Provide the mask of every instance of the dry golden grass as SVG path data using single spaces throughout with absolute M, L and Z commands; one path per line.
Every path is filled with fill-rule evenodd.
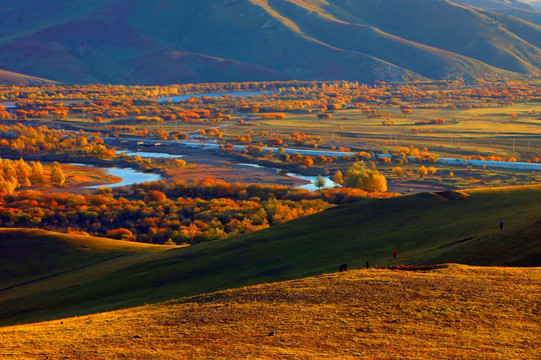
M 62 168 L 65 178 L 65 183 L 61 186 L 50 183 L 51 166 L 49 165 L 44 166 L 44 173 L 47 183 L 46 185 L 41 185 L 33 186 L 30 190 L 38 190 L 46 192 L 53 192 L 71 190 L 70 192 L 83 191 L 85 187 L 88 187 L 98 185 L 105 185 L 119 182 L 123 179 L 113 175 L 107 174 L 105 170 L 98 168 L 68 164 L 62 164 L 61 168 Z M 20 189 L 25 190 L 25 187 Z
M 300 280 L 255 286 L 173 301 L 167 303 L 81 317 L 0 329 L 0 359 L 205 359 L 539 359 L 541 346 L 541 268 L 485 268 L 451 265 L 447 268 L 424 273 L 384 270 L 362 270 L 331 274 Z M 267 336 L 272 330 L 275 336 Z

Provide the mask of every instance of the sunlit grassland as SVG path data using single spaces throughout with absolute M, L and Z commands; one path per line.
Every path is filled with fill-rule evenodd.
M 458 265 L 451 265 L 447 268 L 428 272 L 413 272 L 382 270 L 361 270 L 322 275 L 299 280 L 236 289 L 131 309 L 19 326 L 0 328 L 0 356 L 5 359 L 67 358 L 102 359 L 214 359 L 219 358 L 310 359 L 465 359 L 537 359 L 541 345 L 540 331 L 541 271 L 537 268 L 481 268 Z
M 106 173 L 106 171 L 102 169 L 68 164 L 62 164 L 61 167 L 65 177 L 65 182 L 63 187 L 68 187 L 89 186 L 99 184 L 106 184 L 120 182 L 121 178 Z M 50 166 L 45 165 L 44 174 L 46 177 L 50 177 Z M 61 190 L 62 187 L 56 187 Z
M 321 137 L 324 142 L 330 142 L 334 138 L 337 143 L 343 142 L 364 144 L 379 150 L 391 149 L 395 145 L 405 146 L 414 145 L 421 147 L 426 146 L 432 151 L 444 155 L 471 151 L 492 154 L 512 154 L 514 139 L 516 153 L 541 153 L 541 147 L 539 111 L 541 107 L 537 104 L 518 104 L 513 106 L 484 108 L 467 110 L 455 109 L 415 109 L 407 118 L 402 116 L 398 108 L 384 108 L 380 111 L 392 113 L 389 119 L 394 125 L 382 126 L 382 118 L 369 118 L 357 109 L 342 110 L 336 111 L 331 119 L 319 120 L 316 114 L 288 114 L 285 120 L 257 120 L 257 130 L 278 131 L 282 133 L 303 132 Z M 446 124 L 437 125 L 433 124 L 415 125 L 417 121 L 429 120 L 443 118 Z M 536 110 L 535 115 L 528 114 L 529 110 Z M 512 113 L 518 114 L 516 118 L 511 117 Z M 411 132 L 417 128 L 420 132 Z M 343 114 L 348 119 L 342 119 Z M 248 127 L 243 131 L 250 131 Z
M 344 109 L 333 112 L 331 119 L 317 119 L 317 113 L 286 113 L 286 118 L 282 120 L 260 120 L 258 114 L 233 114 L 233 121 L 225 123 L 229 127 L 221 129 L 225 132 L 224 141 L 234 141 L 236 135 L 246 135 L 253 131 L 252 138 L 253 142 L 265 141 L 268 136 L 258 136 L 263 130 L 272 135 L 277 135 L 287 139 L 293 132 L 302 132 L 314 136 L 319 136 L 327 147 L 332 145 L 331 140 L 335 140 L 338 146 L 342 143 L 358 143 L 358 147 L 379 151 L 389 150 L 396 146 L 410 146 L 425 147 L 441 156 L 449 156 L 473 153 L 508 155 L 526 159 L 541 153 L 541 122 L 539 113 L 541 106 L 537 103 L 518 103 L 502 106 L 490 103 L 487 107 L 468 109 L 418 109 L 414 103 L 410 105 L 414 112 L 405 117 L 398 106 L 389 107 L 384 106 L 378 110 L 382 113 L 391 113 L 390 117 L 385 118 L 394 125 L 382 125 L 383 117 L 370 118 L 359 109 Z M 63 122 L 93 130 L 105 129 L 105 125 L 131 125 L 139 129 L 147 128 L 150 132 L 162 126 L 166 131 L 192 132 L 225 124 L 224 123 L 202 122 L 187 123 L 180 121 L 168 121 L 161 123 L 134 123 L 132 118 L 122 119 L 106 119 L 98 126 L 80 115 L 74 115 L 70 120 Z M 414 123 L 421 121 L 429 121 L 434 119 L 445 119 L 445 124 L 433 124 L 419 125 Z M 239 126 L 234 123 L 239 119 L 253 121 L 252 126 Z M 420 132 L 411 132 L 415 128 Z
M 390 184 L 394 182 L 401 184 L 407 183 L 416 184 L 434 185 L 454 189 L 467 189 L 483 187 L 504 187 L 512 185 L 534 185 L 541 182 L 541 175 L 539 172 L 528 170 L 473 167 L 470 169 L 463 165 L 450 165 L 442 163 L 436 163 L 425 165 L 436 169 L 436 173 L 432 175 L 428 175 L 421 177 L 416 173 L 421 164 L 414 162 L 407 164 L 378 164 L 378 170 L 385 175 Z M 404 175 L 398 175 L 392 171 L 397 166 L 403 169 Z

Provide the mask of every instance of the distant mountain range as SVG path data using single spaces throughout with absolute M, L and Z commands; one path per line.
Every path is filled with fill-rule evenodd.
M 511 0 L 375 0 L 124 0 L 0 0 L 0 70 L 69 83 L 161 84 L 195 82 L 284 80 L 291 79 L 324 80 L 347 79 L 370 83 L 376 80 L 471 78 L 482 76 L 516 76 L 520 74 L 541 73 L 541 12 L 534 10 L 535 5 Z M 5 76 L 0 73 L 0 83 L 9 83 Z

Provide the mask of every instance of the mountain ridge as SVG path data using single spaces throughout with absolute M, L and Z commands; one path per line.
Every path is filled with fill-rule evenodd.
M 537 39 L 541 38 L 541 13 L 513 2 L 497 11 L 487 5 L 483 8 L 440 0 L 387 0 L 383 2 L 361 0 L 354 3 L 346 0 L 204 0 L 197 2 L 182 0 L 173 3 L 165 0 L 132 0 L 118 3 L 110 0 L 42 1 L 23 0 L 14 4 L 6 0 L 0 0 L 0 25 L 4 29 L 0 39 L 0 69 L 70 83 L 91 83 L 154 84 L 227 81 L 302 80 L 353 80 L 369 83 L 377 80 L 392 81 L 423 79 L 471 78 L 487 76 L 508 77 L 541 72 L 541 50 Z M 519 19 L 504 11 L 524 11 L 529 17 Z

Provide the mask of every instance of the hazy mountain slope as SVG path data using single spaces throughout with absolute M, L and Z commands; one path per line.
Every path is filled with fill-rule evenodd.
M 539 11 L 541 11 L 541 1 L 532 1 L 528 3 L 536 10 Z
M 532 23 L 515 17 L 495 12 L 489 11 L 479 11 L 483 14 L 497 21 L 514 34 L 522 39 L 535 46 L 541 49 L 541 36 L 538 35 L 541 31 L 541 26 Z
M 512 26 L 506 27 L 477 10 L 441 0 L 389 0 L 383 1 L 361 0 L 355 2 L 344 0 L 187 0 L 167 1 L 133 0 L 120 2 L 111 0 L 17 1 L 0 0 L 0 67 L 7 70 L 70 82 L 157 83 L 292 79 L 348 79 L 366 82 L 426 77 L 432 78 L 475 77 L 490 74 L 513 76 L 510 72 L 523 73 L 538 72 L 541 65 L 541 50 L 527 40 L 541 37 L 538 28 L 528 27 L 529 36 L 516 36 Z
M 368 260 L 372 266 L 395 264 L 432 264 L 457 262 L 474 265 L 502 265 L 541 266 L 541 249 L 539 203 L 541 199 L 541 186 L 504 189 L 468 191 L 469 197 L 459 193 L 443 194 L 423 194 L 386 199 L 375 199 L 335 208 L 261 231 L 204 244 L 161 252 L 124 253 L 122 257 L 91 263 L 81 268 L 75 257 L 69 257 L 62 269 L 75 268 L 52 277 L 30 281 L 13 281 L 7 289 L 0 289 L 0 323 L 26 322 L 108 310 L 246 285 L 300 278 L 317 274 L 337 271 L 340 264 L 347 263 L 350 268 L 362 268 Z M 0 253 L 1 268 L 24 267 L 26 262 L 35 263 L 44 257 L 53 258 L 58 250 L 49 251 L 43 246 L 43 251 L 24 257 Z M 9 240 L 24 245 L 25 238 L 15 236 Z M 505 228 L 501 232 L 498 225 L 501 220 L 505 220 Z M 398 249 L 398 257 L 394 260 L 391 255 L 393 249 Z M 35 270 L 35 277 L 40 277 L 42 272 Z M 32 277 L 31 271 L 24 278 Z
M 454 3 L 473 6 L 485 9 L 497 10 L 510 9 L 514 9 L 533 10 L 533 7 L 525 2 L 516 0 L 452 0 Z
M 502 14 L 510 15 L 541 26 L 541 7 L 536 8 L 536 4 L 532 2 L 507 1 L 505 0 L 450 0 L 455 3 L 465 5 L 473 6 L 477 8 L 498 12 Z
M 11 85 L 17 85 L 21 84 L 28 85 L 37 85 L 49 83 L 54 83 L 54 81 L 36 77 L 26 75 L 7 71 L 0 69 L 0 84 Z
M 363 52 L 345 51 L 301 32 L 295 23 L 279 16 L 268 7 L 263 7 L 258 3 L 247 0 L 227 1 L 203 1 L 195 3 L 189 0 L 179 0 L 160 9 L 149 3 L 139 4 L 137 10 L 129 19 L 130 24 L 148 35 L 165 41 L 173 46 L 218 57 L 238 60 L 242 62 L 259 64 L 266 67 L 278 69 L 292 78 L 311 79 L 363 78 L 371 82 L 380 77 L 398 80 L 405 75 L 411 74 L 407 71 Z M 158 24 L 162 24 L 162 28 L 175 29 L 167 34 L 160 34 Z M 142 16 L 153 26 L 142 26 Z M 174 17 L 166 16 L 165 12 L 179 15 Z
M 471 8 L 456 5 L 447 1 L 425 0 L 388 0 L 384 1 L 360 0 L 352 3 L 346 0 L 335 0 L 335 4 L 340 4 L 342 8 L 363 21 L 382 30 L 409 40 L 477 59 L 492 66 L 518 72 L 537 72 L 541 66 L 541 49 L 517 37 L 492 19 L 483 15 Z
M 347 22 L 338 19 L 329 12 L 317 12 L 303 3 L 286 2 L 277 0 L 268 1 L 281 14 L 291 19 L 304 19 L 298 23 L 301 31 L 332 45 L 345 50 L 354 51 L 360 49 L 381 59 L 413 71 L 428 78 L 437 78 L 443 73 L 457 77 L 469 77 L 482 76 L 488 72 L 498 73 L 497 69 L 488 66 L 474 59 L 404 39 L 394 35 L 383 32 L 376 27 L 361 24 L 356 21 Z M 348 34 L 342 37 L 341 34 Z

